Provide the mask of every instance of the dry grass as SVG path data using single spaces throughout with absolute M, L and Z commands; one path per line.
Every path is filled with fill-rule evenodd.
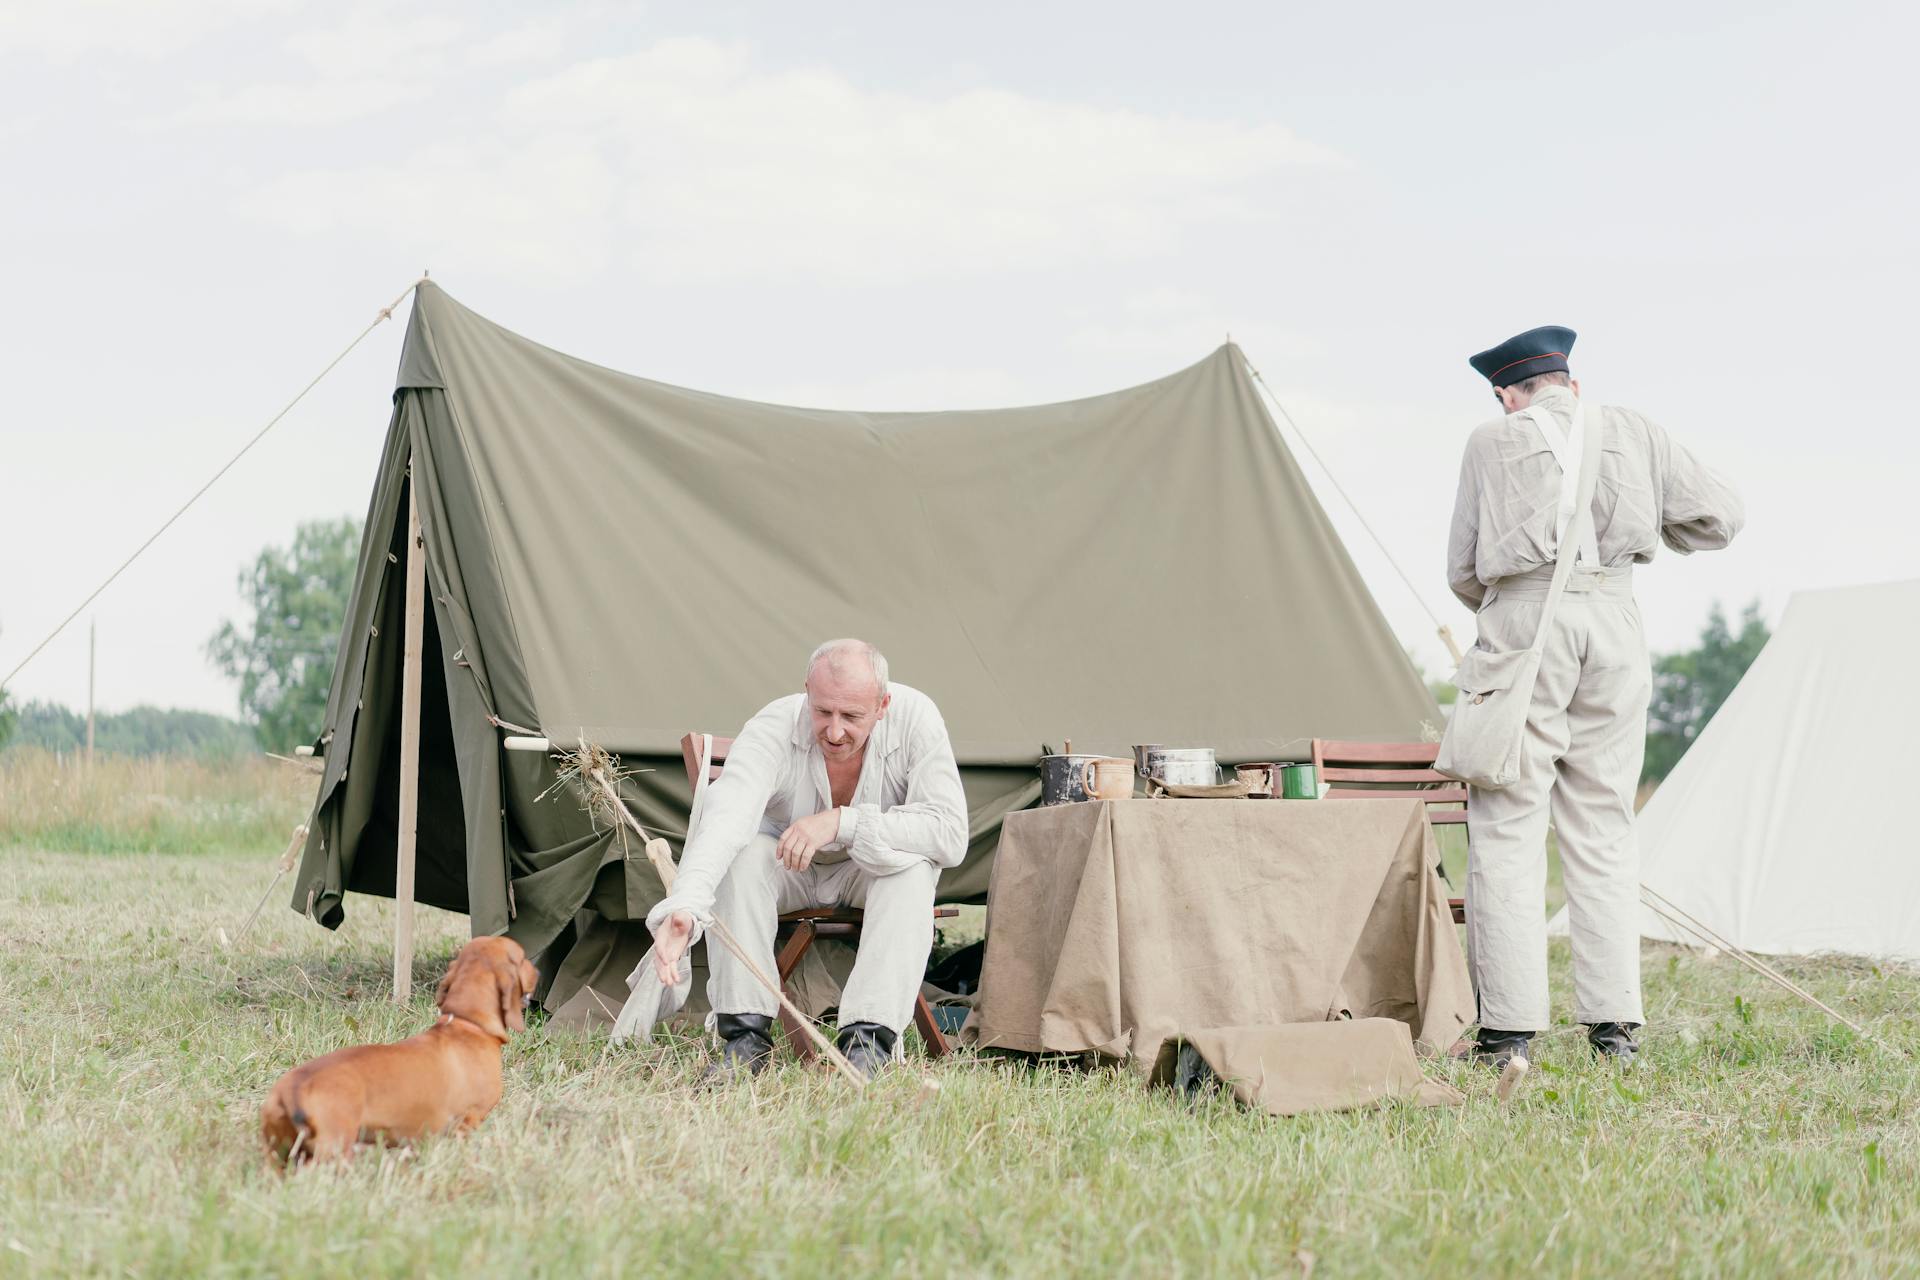
M 913 1072 L 882 1079 L 861 1094 L 788 1065 L 751 1088 L 698 1093 L 701 1045 L 666 1041 L 611 1055 L 601 1037 L 538 1027 L 508 1047 L 506 1099 L 476 1135 L 283 1180 L 264 1171 L 256 1146 L 257 1107 L 272 1079 L 296 1061 L 350 1042 L 398 1037 L 425 1025 L 433 982 L 464 934 L 464 919 L 426 910 L 412 1004 L 389 1001 L 389 903 L 352 899 L 343 931 L 327 934 L 274 902 L 238 954 L 219 947 L 267 882 L 284 831 L 274 822 L 243 852 L 110 856 L 0 848 L 0 981 L 10 1012 L 0 1031 L 0 1275 L 761 1275 L 1298 1275 L 1309 1257 L 1318 1275 L 1885 1275 L 1914 1272 L 1920 1249 L 1915 1062 L 1879 1053 L 1723 960 L 1649 947 L 1647 1070 L 1623 1079 L 1589 1062 L 1571 1025 L 1545 1038 L 1541 1068 L 1512 1107 L 1493 1102 L 1491 1081 L 1463 1066 L 1438 1067 L 1470 1094 L 1461 1109 L 1390 1109 L 1278 1121 L 1213 1101 L 1194 1108 L 1118 1072 L 1034 1068 L 958 1056 L 934 1068 L 944 1088 L 922 1103 Z M 1920 1048 L 1920 978 L 1860 962 L 1791 963 L 1795 978 L 1908 1049 Z M 1565 949 L 1555 949 L 1555 986 L 1565 991 Z
M 90 767 L 73 752 L 62 756 L 37 748 L 14 748 L 0 754 L 0 844 L 99 853 L 173 852 L 182 853 L 254 849 L 266 844 L 284 845 L 294 825 L 304 819 L 314 799 L 318 778 L 307 769 L 260 756 L 221 761 L 165 756 L 140 757 L 100 755 Z

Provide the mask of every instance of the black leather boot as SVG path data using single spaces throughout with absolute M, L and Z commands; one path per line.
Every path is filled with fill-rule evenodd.
M 711 1084 L 721 1083 L 743 1075 L 756 1076 L 769 1065 L 773 1050 L 771 1031 L 773 1019 L 768 1015 L 718 1013 L 716 1017 L 716 1030 L 722 1041 L 718 1057 L 707 1068 L 701 1082 Z
M 1474 1056 L 1476 1061 L 1488 1064 L 1503 1070 L 1514 1058 L 1529 1059 L 1532 1031 L 1508 1031 L 1483 1027 L 1478 1030 Z
M 859 1075 L 869 1079 L 892 1060 L 897 1033 L 881 1025 L 868 1022 L 854 1022 L 840 1026 L 836 1040 L 836 1046 Z
M 1589 1043 L 1597 1055 L 1623 1067 L 1630 1067 L 1636 1062 L 1639 1046 L 1633 1032 L 1641 1025 L 1634 1023 L 1601 1022 L 1588 1026 Z

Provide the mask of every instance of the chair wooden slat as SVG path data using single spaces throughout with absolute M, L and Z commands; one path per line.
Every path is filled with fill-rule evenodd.
M 1327 798 L 1352 799 L 1417 799 L 1430 805 L 1439 804 L 1462 804 L 1468 800 L 1464 789 L 1457 786 L 1446 790 L 1362 789 L 1347 787 L 1336 787 L 1329 790 Z
M 680 744 L 690 787 L 697 786 L 703 734 L 690 733 L 682 737 Z M 711 750 L 708 782 L 717 781 L 734 739 L 714 736 Z
M 1355 768 L 1328 766 L 1319 770 L 1319 780 L 1327 782 L 1358 781 L 1378 783 L 1398 783 L 1460 786 L 1457 781 L 1433 769 Z
M 1315 739 L 1314 744 L 1315 762 L 1429 765 L 1437 758 L 1438 743 L 1390 743 Z

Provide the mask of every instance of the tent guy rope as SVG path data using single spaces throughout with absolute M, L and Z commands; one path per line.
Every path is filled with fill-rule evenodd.
M 1248 371 L 1272 407 L 1293 431 L 1387 560 L 1422 610 L 1429 618 L 1455 662 L 1460 661 L 1463 655 L 1448 625 L 1434 613 L 1424 596 L 1401 566 L 1334 473 L 1321 457 L 1297 422 L 1279 401 L 1259 371 L 1241 351 L 1241 357 Z
M 1670 923 L 1711 946 L 1725 951 L 1741 963 L 1785 990 L 1819 1009 L 1860 1036 L 1895 1056 L 1904 1058 L 1908 1055 L 1897 1046 L 1845 1016 L 1739 946 L 1724 938 L 1672 901 L 1643 883 L 1640 887 L 1643 904 Z
M 428 277 L 424 275 L 410 284 L 391 303 L 379 309 L 374 319 L 285 405 L 93 590 L 4 677 L 0 677 L 0 688 L 10 682 L 109 586 L 216 483 L 256 445 L 380 324 L 391 318 L 393 311 Z

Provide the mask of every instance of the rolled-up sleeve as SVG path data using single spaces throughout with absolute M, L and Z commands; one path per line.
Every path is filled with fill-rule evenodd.
M 1474 448 L 1471 441 L 1463 457 L 1448 544 L 1447 567 L 1449 586 L 1453 593 L 1468 608 L 1477 612 L 1484 598 L 1485 588 L 1478 577 L 1477 558 L 1480 513 L 1480 487 L 1478 466 Z
M 917 717 L 908 745 L 907 786 L 904 803 L 885 809 L 871 803 L 847 807 L 839 836 L 850 840 L 849 857 L 870 875 L 889 875 L 921 861 L 943 869 L 960 864 L 968 846 L 968 822 L 966 800 L 950 739 L 942 718 L 930 706 Z
M 670 913 L 685 910 L 702 923 L 710 914 L 718 886 L 736 858 L 756 834 L 776 788 L 781 785 L 791 719 L 774 703 L 750 720 L 730 747 L 722 774 L 705 791 L 698 828 L 691 833 L 682 856 L 674 889 L 647 913 L 646 926 L 655 932 Z
M 1745 523 L 1745 507 L 1739 493 L 1725 477 L 1697 461 L 1686 448 L 1675 442 L 1657 425 L 1648 423 L 1661 469 L 1661 538 L 1666 545 L 1679 554 L 1727 547 Z

